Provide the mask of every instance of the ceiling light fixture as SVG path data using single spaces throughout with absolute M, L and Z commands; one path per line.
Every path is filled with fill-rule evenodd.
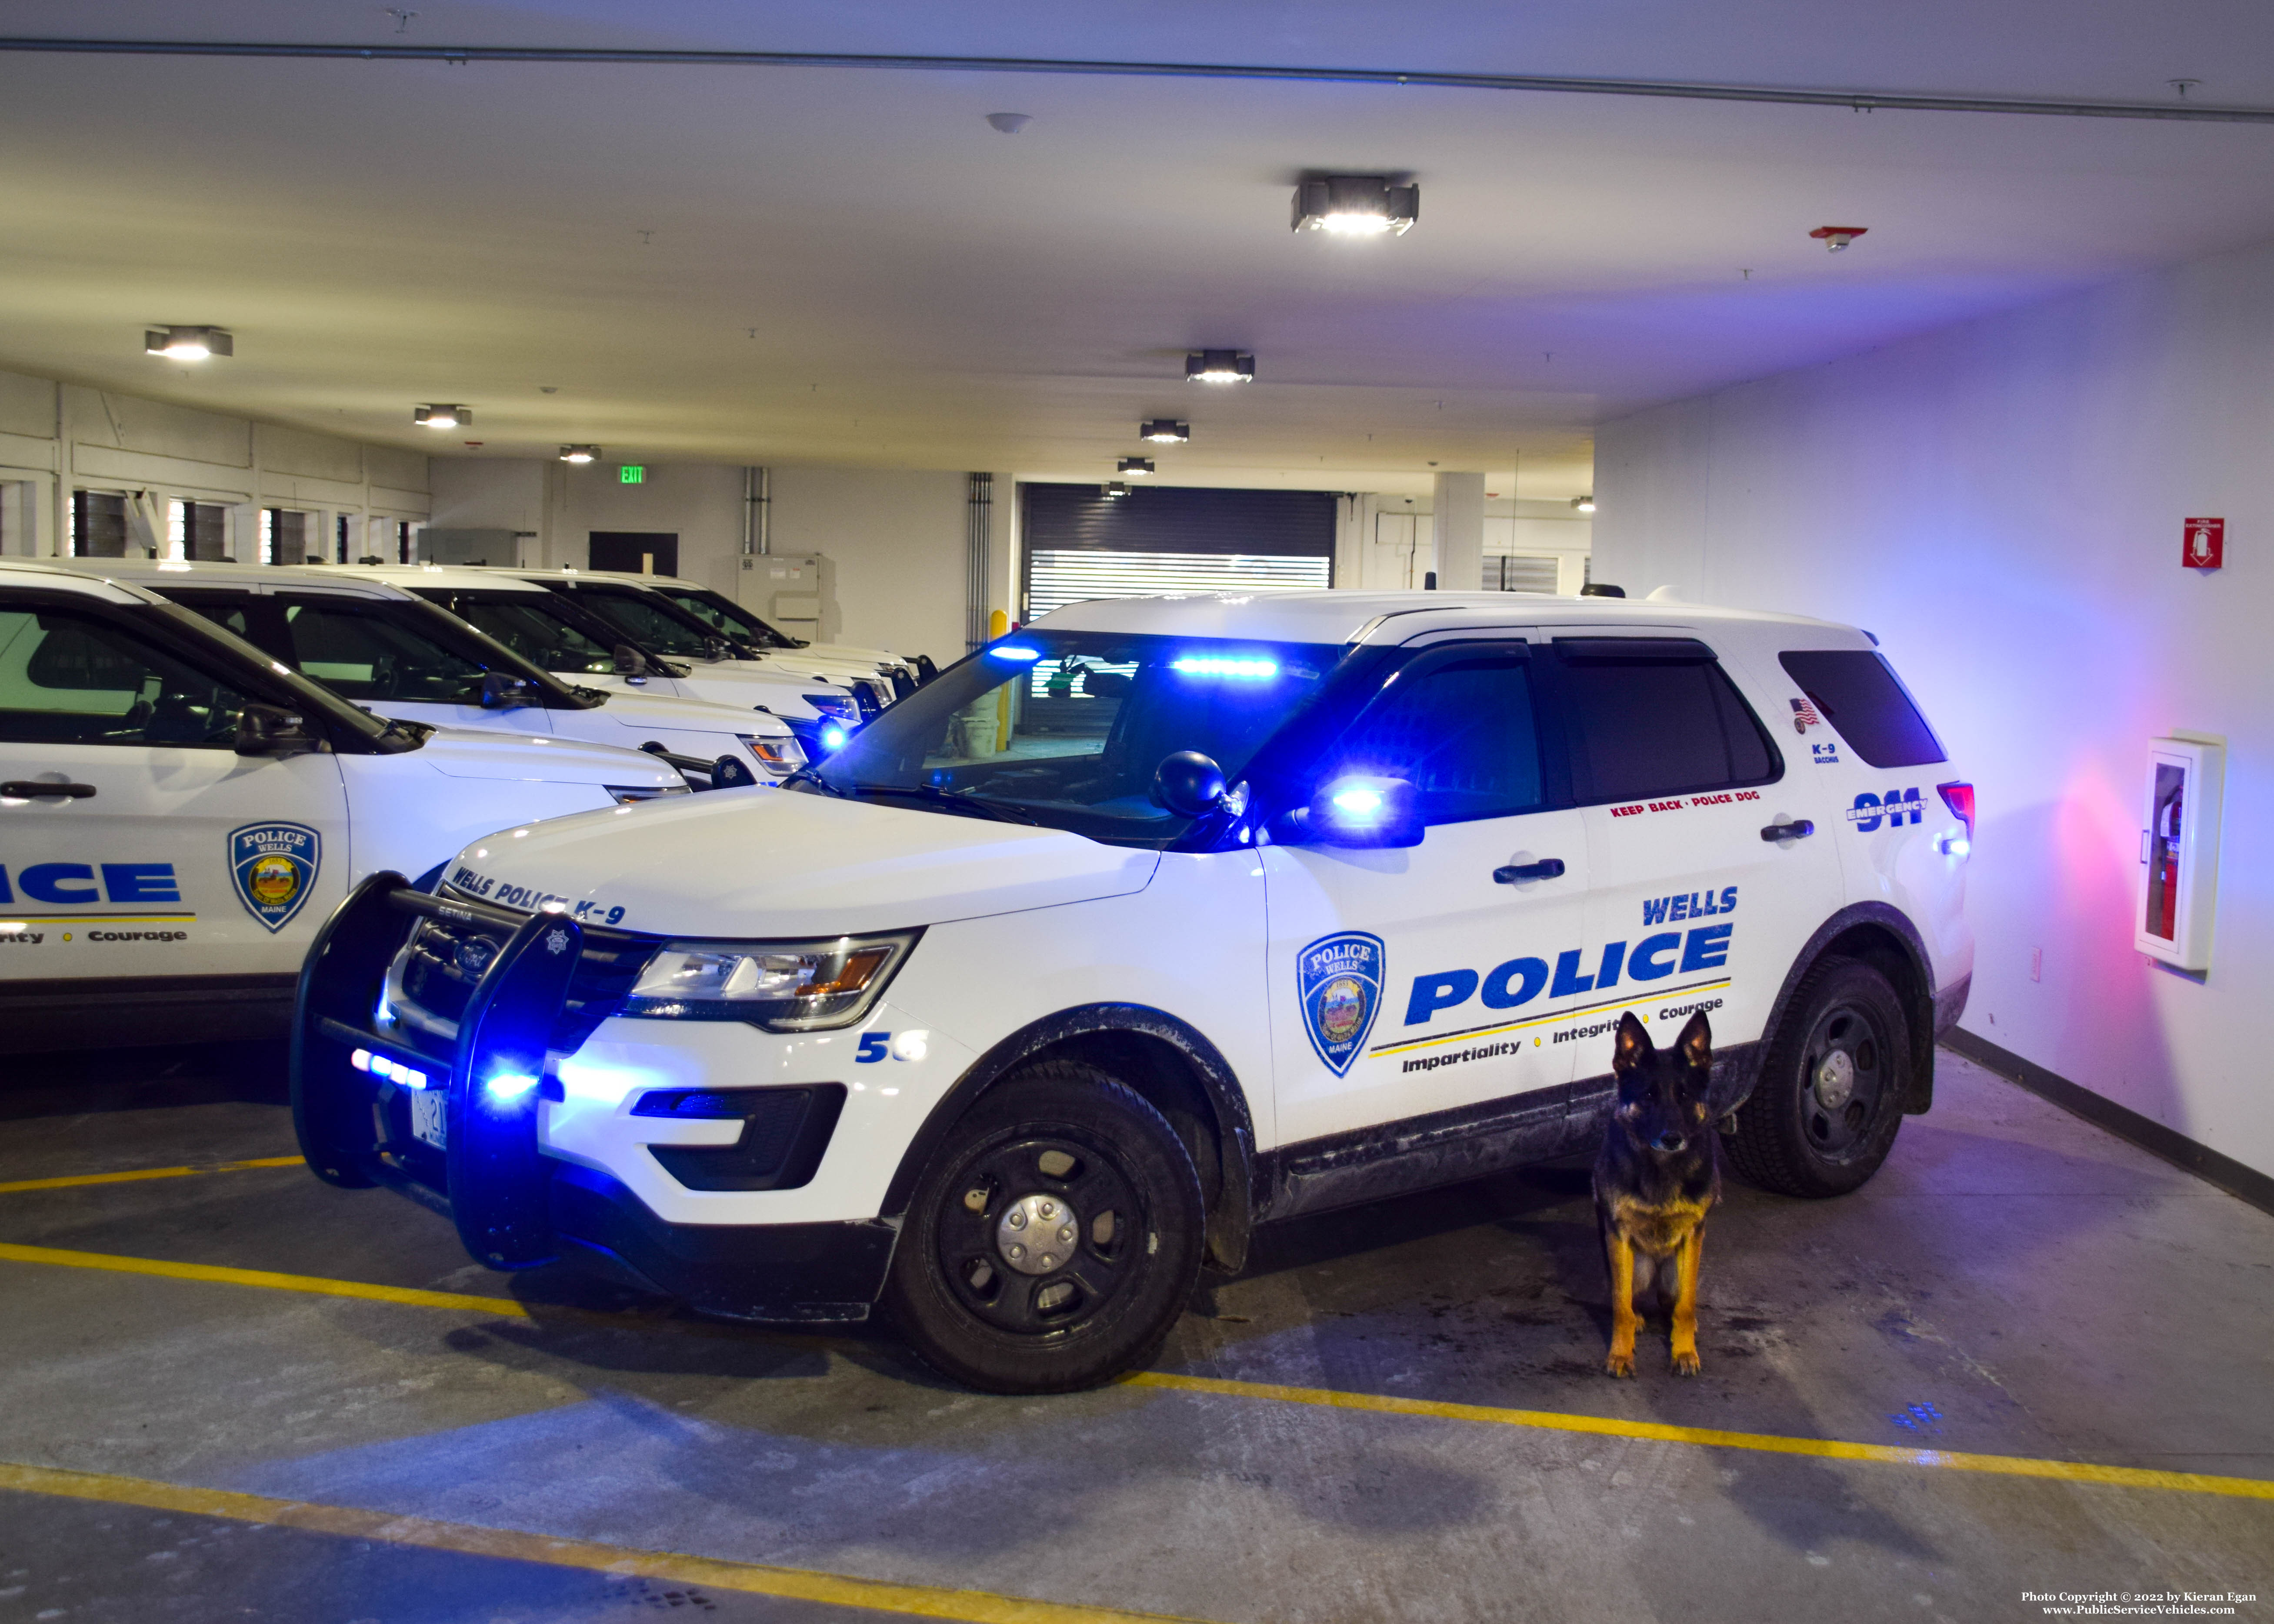
M 1209 350 L 1187 354 L 1186 366 L 1186 381 L 1215 384 L 1235 384 L 1253 381 L 1255 374 L 1255 362 L 1254 355 L 1229 350 Z
M 1335 176 L 1306 179 L 1298 186 L 1293 197 L 1291 229 L 1306 229 L 1342 236 L 1370 237 L 1404 234 L 1419 219 L 1419 187 L 1414 184 L 1394 184 L 1387 176 Z
M 1145 440 L 1159 443 L 1186 443 L 1190 438 L 1190 424 L 1168 418 L 1153 418 L 1140 425 L 1140 437 Z
M 438 430 L 447 430 L 471 425 L 471 410 L 462 405 L 445 403 L 434 403 L 417 406 L 413 415 L 415 424 Z
M 1108 500 L 1116 500 L 1127 497 L 1130 493 L 1130 487 L 1124 482 L 1117 480 L 1106 484 L 1101 486 L 1100 495 Z
M 1583 514 L 1591 514 L 1595 511 L 1595 499 L 1591 493 L 1573 497 L 1570 500 L 1570 506 L 1577 511 Z
M 559 457 L 561 461 L 574 464 L 588 464 L 597 460 L 601 455 L 601 447 L 595 445 L 564 445 L 560 449 Z
M 1812 239 L 1823 241 L 1829 252 L 1839 252 L 1848 248 L 1855 238 L 1865 234 L 1869 228 L 1858 226 L 1824 226 L 1812 230 L 1809 235 Z
M 178 361 L 191 362 L 202 361 L 214 355 L 228 357 L 233 354 L 233 337 L 230 333 L 207 326 L 169 326 L 162 329 L 146 330 L 146 353 L 162 355 Z
M 1117 472 L 1126 477 L 1149 477 L 1156 471 L 1153 459 L 1140 457 L 1124 457 L 1118 460 Z

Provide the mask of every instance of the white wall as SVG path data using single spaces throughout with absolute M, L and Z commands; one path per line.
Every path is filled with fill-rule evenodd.
M 2260 836 L 2274 752 L 2274 246 L 2193 264 L 1818 368 L 1772 378 L 1608 425 L 1598 437 L 1595 576 L 1639 593 L 1668 583 L 1692 598 L 1827 616 L 1874 630 L 1977 787 L 1982 817 L 1968 883 L 1980 950 L 1968 1029 L 2261 1171 L 2274 1171 L 2274 1088 L 2266 1084 L 2267 996 L 2274 989 L 2274 852 Z M 2146 741 L 2178 727 L 2225 735 L 2230 748 L 2213 968 L 2200 980 L 2153 966 L 2132 949 Z M 2181 521 L 2195 515 L 2228 519 L 2227 568 L 2208 577 L 2180 567 Z
M 964 656 L 968 554 L 968 486 L 963 473 L 791 467 L 772 470 L 772 550 L 777 553 L 816 553 L 825 558 L 823 639 L 931 657 L 943 665 Z M 735 589 L 743 523 L 743 469 L 731 464 L 647 464 L 643 484 L 626 486 L 611 460 L 580 467 L 527 459 L 447 458 L 433 463 L 434 525 L 454 529 L 501 528 L 533 533 L 522 555 L 532 565 L 586 567 L 593 530 L 659 531 L 679 536 L 679 572 L 732 594 Z M 1006 509 L 1015 509 L 1012 477 L 997 475 L 994 504 L 997 529 L 1008 538 Z
M 131 510 L 163 524 L 169 502 L 178 500 L 223 504 L 230 508 L 230 545 L 237 559 L 252 560 L 259 508 L 277 508 L 312 514 L 316 532 L 329 542 L 338 515 L 349 515 L 352 546 L 363 550 L 367 521 L 424 523 L 428 513 L 428 460 L 423 454 L 14 373 L 0 372 L 0 547 L 18 555 L 68 553 L 71 493 L 81 489 L 127 496 Z M 380 549 L 393 558 L 391 536 Z

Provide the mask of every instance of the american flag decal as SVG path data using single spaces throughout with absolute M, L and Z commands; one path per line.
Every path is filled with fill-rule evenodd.
M 1795 697 L 1790 702 L 1797 725 L 1802 728 L 1820 724 L 1821 718 L 1807 697 Z

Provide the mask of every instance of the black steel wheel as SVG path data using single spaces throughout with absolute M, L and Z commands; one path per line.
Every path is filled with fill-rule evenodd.
M 1094 1386 L 1150 1360 L 1173 1326 L 1196 1279 L 1205 1237 L 1200 1184 L 1186 1146 L 1151 1104 L 1096 1067 L 1069 1061 L 1044 1061 L 982 1097 L 949 1135 L 919 1179 L 894 1256 L 885 1302 L 901 1332 L 924 1361 L 958 1382 L 996 1393 L 1051 1393 Z
M 1848 1193 L 1867 1181 L 1886 1159 L 1900 1127 L 1912 1064 L 1909 1034 L 1900 997 L 1880 972 L 1855 959 L 1834 959 L 1819 963 L 1805 977 L 1770 1044 L 1754 1093 L 1736 1114 L 1736 1132 L 1726 1142 L 1730 1162 L 1751 1183 L 1789 1195 L 1819 1198 Z

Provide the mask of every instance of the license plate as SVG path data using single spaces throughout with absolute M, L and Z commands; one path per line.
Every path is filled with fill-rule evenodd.
M 410 1094 L 410 1129 L 418 1139 L 438 1149 L 447 1148 L 446 1095 L 443 1091 L 430 1088 L 414 1091 Z

